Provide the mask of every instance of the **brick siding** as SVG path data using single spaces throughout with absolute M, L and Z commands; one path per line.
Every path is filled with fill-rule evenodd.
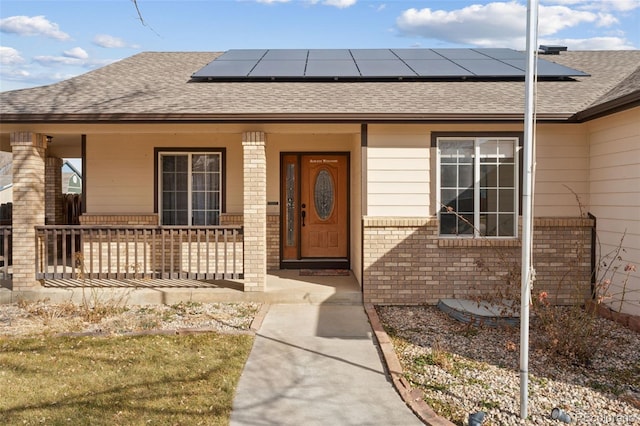
M 35 257 L 35 226 L 43 225 L 45 220 L 45 159 L 47 142 L 45 135 L 27 132 L 17 132 L 10 135 L 13 158 L 13 198 L 12 239 L 13 274 L 12 289 L 17 290 L 28 289 L 39 285 L 35 278 L 34 261 Z
M 80 225 L 123 225 L 127 226 L 132 225 L 155 226 L 159 224 L 158 214 L 85 214 L 80 215 Z
M 55 157 L 47 157 L 45 160 L 45 216 L 47 224 L 64 224 L 65 219 L 62 189 L 62 169 L 63 159 Z
M 276 213 L 267 213 L 267 240 L 266 244 L 267 250 L 267 270 L 277 270 L 280 266 L 280 215 Z M 221 225 L 243 225 L 243 214 L 224 213 L 220 217 L 220 221 Z
M 438 234 L 438 222 L 436 218 L 364 218 L 363 223 L 363 290 L 365 302 L 379 304 L 435 304 L 441 298 L 508 297 L 519 297 L 520 287 L 519 275 L 521 259 L 520 240 L 514 240 L 440 238 Z M 591 220 L 578 218 L 546 218 L 534 220 L 534 236 L 533 263 L 537 273 L 533 294 L 543 290 L 548 292 L 551 300 L 561 304 L 584 300 L 589 295 L 590 275 L 591 232 L 593 224 Z M 507 284 L 511 277 L 512 285 Z
M 266 237 L 266 212 L 267 208 L 266 187 L 266 165 L 265 134 L 261 132 L 246 132 L 242 134 L 243 157 L 243 217 L 245 246 L 244 261 L 244 291 L 264 291 L 266 287 L 266 274 L 267 270 L 266 253 L 267 246 Z

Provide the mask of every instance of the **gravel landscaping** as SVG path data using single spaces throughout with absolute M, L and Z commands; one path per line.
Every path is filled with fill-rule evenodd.
M 597 319 L 599 327 L 610 330 L 587 367 L 544 349 L 533 317 L 530 336 L 529 418 L 524 422 L 519 419 L 519 330 L 515 328 L 476 327 L 458 322 L 433 306 L 379 306 L 375 308 L 392 341 L 406 378 L 412 386 L 422 390 L 427 403 L 442 416 L 459 425 L 467 425 L 469 414 L 481 411 L 487 414 L 482 425 L 562 425 L 561 421 L 551 418 L 553 408 L 560 408 L 571 416 L 573 425 L 640 425 L 640 334 L 604 319 Z M 91 309 L 71 304 L 54 304 L 35 302 L 0 305 L 0 337 L 6 338 L 39 335 L 170 333 L 191 332 L 199 330 L 239 333 L 247 333 L 261 305 L 257 303 L 182 303 L 174 305 L 108 306 Z
M 552 410 L 557 407 L 569 414 L 574 425 L 640 425 L 640 334 L 604 319 L 596 319 L 599 327 L 611 327 L 600 348 L 586 367 L 543 349 L 537 336 L 535 317 L 532 321 L 530 332 L 529 385 L 529 418 L 525 421 L 520 421 L 519 332 L 517 328 L 497 328 L 469 326 L 453 319 L 433 306 L 377 306 L 378 315 L 392 340 L 407 381 L 424 392 L 426 402 L 440 415 L 459 425 L 467 424 L 469 414 L 481 411 L 487 413 L 483 425 L 562 425 L 561 421 L 551 417 Z
M 124 306 L 100 304 L 92 308 L 70 303 L 54 304 L 43 302 L 24 302 L 0 305 L 0 336 L 11 337 L 22 337 L 43 334 L 51 335 L 106 334 L 137 334 L 166 332 L 207 331 L 214 331 L 226 333 L 239 333 L 248 332 L 252 322 L 261 305 L 257 303 L 196 303 L 190 302 L 171 305 L 144 305 Z

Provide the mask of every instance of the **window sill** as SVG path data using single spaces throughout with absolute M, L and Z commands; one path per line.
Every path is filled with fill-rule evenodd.
M 449 238 L 445 237 L 440 237 L 438 240 L 438 248 L 473 247 L 521 247 L 521 240 L 517 238 L 459 238 L 453 237 Z

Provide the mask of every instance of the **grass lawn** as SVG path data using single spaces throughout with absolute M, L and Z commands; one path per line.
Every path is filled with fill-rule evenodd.
M 0 339 L 0 423 L 4 425 L 54 424 L 59 425 L 228 425 L 236 385 L 254 339 L 249 335 L 225 335 L 211 332 L 191 335 L 160 335 L 93 337 L 47 337 Z

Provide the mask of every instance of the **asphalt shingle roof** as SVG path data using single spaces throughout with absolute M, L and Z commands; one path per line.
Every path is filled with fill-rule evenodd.
M 144 52 L 71 79 L 47 86 L 0 93 L 1 121 L 100 120 L 281 119 L 415 119 L 505 117 L 522 116 L 524 105 L 524 81 L 341 82 L 190 82 L 191 75 L 220 54 L 210 52 Z M 567 118 L 590 107 L 640 90 L 640 50 L 628 51 L 570 51 L 542 58 L 591 74 L 566 81 L 540 81 L 537 86 L 537 118 Z

